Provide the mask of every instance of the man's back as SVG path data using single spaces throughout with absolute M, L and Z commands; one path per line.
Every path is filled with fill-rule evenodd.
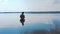
M 20 15 L 20 18 L 23 19 L 26 17 L 24 15 Z

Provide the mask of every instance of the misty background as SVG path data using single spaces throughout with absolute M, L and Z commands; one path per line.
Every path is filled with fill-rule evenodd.
M 27 11 L 56 11 L 54 10 L 59 11 L 60 10 L 59 5 L 60 7 L 60 0 L 0 0 L 0 12 L 10 12 L 8 11 L 13 12 L 17 12 L 15 11 L 19 12 L 18 11 L 20 12 L 25 11 L 29 12 Z
M 25 13 L 25 20 L 24 25 L 23 27 L 20 21 L 21 17 L 20 19 L 20 14 L 22 13 L 18 14 L 20 13 L 10 13 L 12 14 L 8 13 L 10 14 L 6 13 L 7 14 L 3 13 L 4 14 L 1 13 L 0 16 L 0 34 L 38 34 L 36 33 L 41 34 L 39 33 L 45 34 L 46 33 L 47 34 L 55 34 L 56 32 L 56 34 L 60 32 L 60 14 L 58 13 L 52 14 L 46 13 L 48 14 L 36 14 L 30 13 L 32 14 L 27 14 Z M 60 13 L 60 0 L 0 0 L 0 12 L 57 12 L 58 10 Z M 44 32 L 44 33 L 43 33 L 43 32 Z

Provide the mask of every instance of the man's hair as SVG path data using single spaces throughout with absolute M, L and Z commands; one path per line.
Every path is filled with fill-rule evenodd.
M 24 14 L 24 12 L 21 13 Z

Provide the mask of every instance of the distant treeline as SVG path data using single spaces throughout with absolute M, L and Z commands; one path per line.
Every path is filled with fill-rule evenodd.
M 23 13 L 32 14 L 53 14 L 60 13 L 60 11 L 54 11 L 44 12 L 46 11 L 42 12 L 36 12 L 38 11 L 34 12 L 33 11 L 31 12 L 27 11 L 29 12 L 25 12 Z M 20 12 L 0 12 L 0 14 L 7 13 L 22 13 Z

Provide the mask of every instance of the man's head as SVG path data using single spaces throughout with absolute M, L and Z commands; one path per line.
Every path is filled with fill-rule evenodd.
M 24 14 L 24 12 L 21 13 Z

